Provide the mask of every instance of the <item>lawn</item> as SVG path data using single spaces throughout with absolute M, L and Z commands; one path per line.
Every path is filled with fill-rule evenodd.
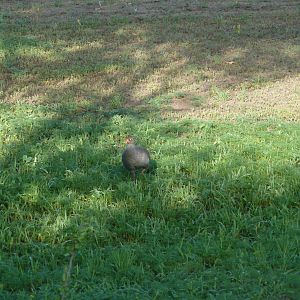
M 178 1 L 133 0 L 97 1 L 92 0 L 60 1 L 12 1 L 1 4 L 0 23 L 0 299 L 299 299 L 300 289 L 300 8 L 298 1 Z M 127 134 L 134 135 L 139 144 L 149 149 L 153 163 L 149 173 L 133 182 L 121 163 L 124 139 Z

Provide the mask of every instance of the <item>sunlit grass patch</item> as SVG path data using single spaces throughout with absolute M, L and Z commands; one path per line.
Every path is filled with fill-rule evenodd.
M 208 288 L 212 283 L 209 278 L 212 271 L 217 278 L 216 292 L 220 289 L 239 295 L 234 282 L 243 276 L 243 286 L 248 296 L 258 296 L 252 285 L 267 294 L 272 294 L 268 277 L 270 273 L 283 290 L 292 295 L 296 289 L 287 284 L 298 275 L 293 269 L 297 261 L 296 250 L 299 245 L 295 231 L 297 227 L 299 204 L 297 200 L 299 175 L 297 157 L 299 150 L 299 125 L 274 121 L 255 123 L 244 121 L 236 123 L 205 122 L 197 120 L 169 121 L 154 118 L 147 120 L 131 112 L 108 115 L 88 113 L 83 117 L 77 118 L 72 111 L 67 114 L 63 111 L 51 112 L 45 108 L 17 106 L 13 111 L 8 107 L 2 107 L 2 124 L 0 149 L 2 170 L 0 177 L 1 202 L 4 210 L 0 221 L 3 258 L 2 266 L 11 267 L 1 274 L 4 295 L 22 292 L 29 296 L 32 283 L 39 288 L 38 296 L 44 297 L 54 286 L 64 287 L 63 266 L 68 264 L 71 255 L 75 250 L 74 264 L 67 292 L 74 297 L 75 285 L 88 283 L 92 286 L 109 283 L 102 291 L 105 295 L 115 295 L 124 283 L 129 289 L 133 284 L 139 286 L 140 293 L 147 288 L 152 296 L 156 290 L 154 283 L 157 272 L 168 283 L 175 281 L 182 286 L 183 290 L 175 286 L 171 288 L 177 293 L 206 296 L 209 290 L 196 290 L 198 274 L 202 273 Z M 148 148 L 158 167 L 144 177 L 140 176 L 135 184 L 121 165 L 120 155 L 124 146 L 122 140 L 128 134 L 134 134 L 140 144 Z M 248 272 L 241 276 L 242 269 L 251 269 L 259 274 L 261 279 L 269 283 L 262 285 L 257 277 L 250 279 Z M 238 259 L 238 270 L 231 273 L 233 281 L 228 281 L 223 285 L 228 269 L 235 270 Z M 195 290 L 191 293 L 183 278 L 188 276 Z M 11 269 L 15 272 L 22 280 L 11 280 Z M 123 295 L 137 295 L 138 291 L 130 292 L 126 288 Z M 82 295 L 89 295 L 89 289 L 82 287 Z M 159 291 L 163 297 L 169 293 L 167 289 Z M 40 279 L 43 273 L 48 274 L 48 280 Z M 289 271 L 283 281 L 280 273 Z M 33 263 L 25 263 L 29 255 Z M 17 254 L 8 258 L 10 252 Z M 58 295 L 53 289 L 52 295 Z

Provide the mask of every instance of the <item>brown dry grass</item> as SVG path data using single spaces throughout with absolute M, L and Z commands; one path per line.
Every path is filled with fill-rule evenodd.
M 107 109 L 128 106 L 149 106 L 148 101 L 156 98 L 164 115 L 179 116 L 196 116 L 204 118 L 235 118 L 239 116 L 248 116 L 259 118 L 279 117 L 290 120 L 299 120 L 299 91 L 297 87 L 299 80 L 300 61 L 298 1 L 251 1 L 195 1 L 46 1 L 9 1 L 3 5 L 6 32 L 0 57 L 2 61 L 2 102 L 58 103 L 75 103 L 99 105 Z M 166 103 L 158 98 L 167 96 L 170 101 Z

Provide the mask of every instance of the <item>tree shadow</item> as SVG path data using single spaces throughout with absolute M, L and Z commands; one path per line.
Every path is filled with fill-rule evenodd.
M 48 20 L 36 19 L 28 12 L 26 17 L 30 26 L 25 27 L 26 35 L 31 34 L 30 38 L 13 35 L 16 45 L 7 59 L 14 67 L 19 70 L 17 83 L 25 101 L 41 103 L 84 102 L 100 104 L 106 108 L 143 105 L 149 105 L 148 100 L 168 93 L 181 92 L 186 94 L 182 101 L 189 102 L 189 98 L 196 95 L 202 95 L 211 101 L 211 89 L 216 87 L 233 90 L 242 84 L 258 86 L 262 84 L 297 75 L 299 71 L 297 48 L 297 24 L 292 17 L 270 24 L 265 22 L 263 15 L 250 16 L 247 11 L 241 16 L 233 9 L 234 16 L 220 13 L 214 13 L 210 4 L 207 9 L 211 14 L 201 18 L 195 13 L 188 16 L 170 16 L 139 21 L 132 17 L 115 19 L 113 13 L 109 18 L 101 19 L 100 15 L 86 16 L 82 15 L 81 25 L 71 20 L 55 20 L 61 31 L 47 29 Z M 9 79 L 7 83 L 6 101 L 13 101 L 19 95 Z M 31 48 L 25 56 L 21 50 L 27 47 Z M 44 24 L 39 28 L 33 24 Z M 286 26 L 291 26 L 287 32 Z M 4 48 L 10 47 L 5 43 Z M 34 50 L 42 52 L 37 54 Z
M 43 297 L 49 293 L 59 296 L 65 284 L 62 277 L 73 253 L 76 253 L 73 272 L 65 293 L 84 295 L 89 294 L 89 289 L 83 286 L 87 280 L 103 282 L 100 276 L 114 285 L 103 287 L 99 293 L 111 298 L 123 292 L 127 295 L 137 295 L 147 285 L 149 298 L 155 294 L 155 282 L 161 276 L 169 285 L 175 279 L 186 287 L 184 279 L 187 275 L 195 285 L 200 271 L 212 286 L 208 275 L 213 271 L 221 278 L 230 270 L 234 270 L 238 254 L 229 251 L 233 249 L 245 250 L 249 261 L 242 263 L 249 265 L 258 244 L 271 251 L 275 242 L 265 243 L 266 235 L 270 227 L 279 236 L 283 236 L 283 230 L 294 226 L 293 221 L 286 228 L 283 223 L 289 212 L 298 211 L 297 195 L 299 191 L 294 162 L 284 165 L 279 164 L 272 167 L 273 176 L 269 176 L 270 168 L 268 161 L 254 173 L 253 168 L 257 166 L 252 156 L 259 157 L 266 154 L 262 146 L 257 146 L 256 153 L 251 153 L 252 145 L 233 136 L 232 141 L 240 145 L 229 154 L 230 144 L 208 142 L 200 147 L 198 140 L 191 141 L 189 134 L 209 136 L 212 141 L 219 136 L 218 127 L 208 122 L 152 123 L 151 133 L 140 138 L 143 145 L 150 136 L 152 143 L 158 136 L 160 142 L 147 144 L 159 164 L 155 174 L 148 174 L 134 182 L 122 167 L 120 158 L 122 137 L 132 130 L 139 133 L 149 126 L 147 119 L 135 118 L 135 114 L 122 116 L 115 114 L 97 123 L 97 117 L 92 114 L 89 119 L 57 118 L 39 121 L 35 119 L 22 121 L 14 131 L 20 142 L 8 143 L 3 149 L 5 154 L 1 162 L 3 170 L 0 189 L 3 226 L 10 225 L 3 232 L 4 271 L 1 276 L 6 296 L 23 291 L 27 296 L 30 292 Z M 270 259 L 269 263 L 279 283 L 283 262 L 288 269 L 294 265 L 294 260 L 288 262 L 282 257 L 275 260 Z M 132 287 L 131 281 L 139 285 L 138 291 L 122 290 L 122 286 Z M 165 297 L 171 288 L 181 293 L 176 287 L 170 287 L 161 293 Z M 294 243 L 294 231 L 289 231 L 288 235 Z M 168 269 L 181 271 L 172 275 Z M 21 275 L 12 280 L 13 272 Z M 201 294 L 208 295 L 209 286 Z M 277 244 L 286 241 L 278 238 Z M 295 245 L 288 252 L 293 253 Z M 255 280 L 254 285 L 261 287 Z

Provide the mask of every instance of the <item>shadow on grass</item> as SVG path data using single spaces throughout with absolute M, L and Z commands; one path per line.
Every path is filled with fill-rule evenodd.
M 102 295 L 106 297 L 138 296 L 150 298 L 157 294 L 164 298 L 172 291 L 183 297 L 188 287 L 192 287 L 191 295 L 209 296 L 217 275 L 218 282 L 215 293 L 224 289 L 229 292 L 236 287 L 235 279 L 242 278 L 248 295 L 257 295 L 253 286 L 264 291 L 268 296 L 273 293 L 272 281 L 277 283 L 276 294 L 285 291 L 289 296 L 296 292 L 295 286 L 290 287 L 288 283 L 296 278 L 297 272 L 289 271 L 289 275 L 282 275 L 288 270 L 292 270 L 297 262 L 296 222 L 299 209 L 297 198 L 299 191 L 298 171 L 294 160 L 287 163 L 286 158 L 292 155 L 293 151 L 283 152 L 286 138 L 297 133 L 293 128 L 286 127 L 284 136 L 266 133 L 267 124 L 251 129 L 246 125 L 226 125 L 195 121 L 174 123 L 137 118 L 132 114 L 123 115 L 113 114 L 100 120 L 98 116 L 86 114 L 80 118 L 58 118 L 48 119 L 28 112 L 22 112 L 23 120 L 11 121 L 15 126 L 4 128 L 4 137 L 10 127 L 10 136 L 14 141 L 2 146 L 1 201 L 1 250 L 3 254 L 1 280 L 3 284 L 2 294 L 6 296 L 15 295 L 58 296 L 63 292 L 74 299 L 89 295 Z M 159 165 L 155 173 L 140 177 L 135 184 L 121 166 L 122 137 L 133 132 L 140 138 L 140 143 L 148 147 Z M 71 278 L 65 284 L 66 268 L 74 250 L 76 254 Z M 254 141 L 262 137 L 266 140 L 264 144 L 256 145 Z M 203 277 L 201 290 L 197 289 L 200 272 Z M 257 276 L 253 277 L 253 273 L 241 271 L 250 268 Z M 274 138 L 278 144 L 268 145 Z M 268 273 L 272 271 L 272 278 L 268 279 Z M 228 279 L 228 269 L 232 273 Z M 255 153 L 250 150 L 255 146 Z
M 215 87 L 235 89 L 242 84 L 254 87 L 268 82 L 299 74 L 299 60 L 297 39 L 299 32 L 293 14 L 288 20 L 284 14 L 277 17 L 277 22 L 268 23 L 262 13 L 251 17 L 246 12 L 242 15 L 207 15 L 201 19 L 198 15 L 186 16 L 170 16 L 162 18 L 146 19 L 141 22 L 131 18 L 100 19 L 96 17 L 82 16 L 80 24 L 74 20 L 56 21 L 59 29 L 50 30 L 48 20 L 34 19 L 34 13 L 27 15 L 25 25 L 14 25 L 4 19 L 5 28 L 8 33 L 1 45 L 5 54 L 3 65 L 6 69 L 6 75 L 4 82 L 6 94 L 4 100 L 15 101 L 19 95 L 16 90 L 21 91 L 22 97 L 27 102 L 48 103 L 80 103 L 85 102 L 98 104 L 108 109 L 147 103 L 149 99 L 176 91 L 183 91 L 188 94 L 209 96 L 210 90 Z

